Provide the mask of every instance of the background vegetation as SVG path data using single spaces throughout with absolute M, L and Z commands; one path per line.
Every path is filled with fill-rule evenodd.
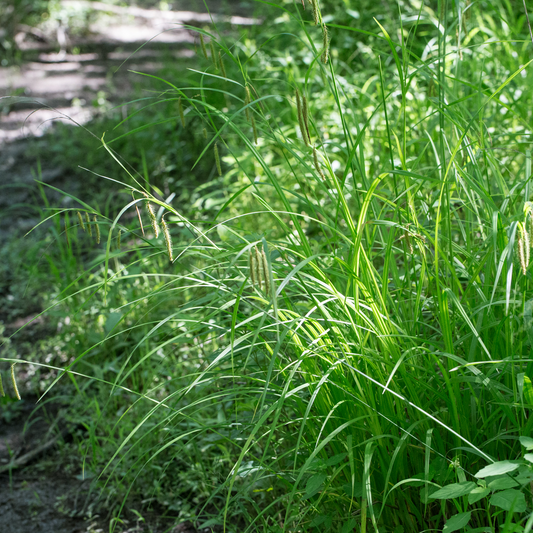
M 180 521 L 227 531 L 530 531 L 533 524 L 532 358 L 532 285 L 529 259 L 533 226 L 531 192 L 532 41 L 521 1 L 352 2 L 345 0 L 264 3 L 259 10 L 265 22 L 239 34 L 218 24 L 198 29 L 197 57 L 187 72 L 169 68 L 150 80 L 153 93 L 130 104 L 126 120 L 92 124 L 99 143 L 66 130 L 57 150 L 84 168 L 90 186 L 59 208 L 46 205 L 47 188 L 42 186 L 44 223 L 33 231 L 40 239 L 38 251 L 29 246 L 20 279 L 38 280 L 44 312 L 58 326 L 48 349 L 33 345 L 28 353 L 4 351 L 2 373 L 8 394 L 9 364 L 26 371 L 22 394 L 38 390 L 45 398 L 56 393 L 67 402 L 66 416 L 81 428 L 75 440 L 84 473 L 97 478 L 115 515 L 130 496 L 172 511 Z M 12 262 L 22 263 L 16 248 Z

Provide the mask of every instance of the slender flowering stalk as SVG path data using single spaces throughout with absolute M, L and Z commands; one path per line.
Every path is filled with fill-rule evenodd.
M 87 225 L 87 229 L 89 236 L 93 237 L 92 236 L 91 222 L 90 219 L 89 215 L 86 211 L 85 213 L 85 217 Z
M 215 159 L 217 171 L 220 177 L 222 175 L 221 163 L 219 155 L 218 147 L 217 143 L 215 143 L 214 150 Z
M 14 369 L 16 363 L 14 363 L 11 367 L 11 379 L 13 388 L 16 396 L 18 400 L 21 400 L 21 397 L 17 386 Z
M 79 222 L 79 224 L 82 230 L 85 232 L 85 227 L 84 223 L 83 218 L 80 212 L 78 210 L 77 215 Z
M 161 220 L 162 229 L 164 236 L 168 254 L 170 262 L 174 261 L 173 260 L 172 242 L 171 237 L 168 226 L 163 216 Z
M 144 230 L 143 223 L 140 211 L 137 204 L 135 206 L 139 222 L 140 226 L 143 236 L 145 236 L 145 234 Z
M 120 249 L 121 241 L 122 230 L 119 230 L 117 237 L 117 249 Z
M 206 48 L 204 39 L 203 34 L 200 33 L 200 42 L 202 51 L 205 58 L 205 59 L 209 59 L 208 56 L 207 50 Z
M 183 127 L 185 127 L 185 119 L 183 107 L 182 102 L 182 97 L 180 96 L 178 100 L 178 108 L 181 122 Z
M 95 226 L 96 244 L 100 244 L 100 239 L 101 237 L 100 232 L 99 225 L 97 222 L 97 217 L 98 216 L 94 215 L 93 219 Z
M 207 130 L 204 126 L 203 131 L 203 135 L 206 140 L 207 140 L 208 134 L 207 135 Z
M 222 56 L 221 51 L 219 51 L 218 56 L 218 61 L 220 68 L 222 74 L 224 78 L 227 78 Z
M 5 397 L 5 393 L 3 385 L 1 373 L 0 374 L 0 396 Z

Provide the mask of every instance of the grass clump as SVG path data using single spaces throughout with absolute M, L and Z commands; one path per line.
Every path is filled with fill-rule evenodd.
M 98 399 L 102 422 L 119 412 L 119 420 L 93 458 L 95 471 L 104 465 L 112 484 L 125 471 L 136 481 L 157 464 L 162 476 L 153 494 L 168 506 L 177 493 L 179 518 L 195 520 L 199 528 L 218 525 L 229 531 L 409 531 L 438 530 L 531 531 L 532 429 L 532 292 L 529 260 L 531 183 L 531 43 L 523 14 L 506 2 L 395 2 L 373 19 L 370 2 L 363 2 L 358 13 L 341 2 L 313 0 L 311 12 L 297 2 L 268 7 L 276 30 L 253 29 L 247 38 L 228 45 L 224 35 L 209 39 L 212 60 L 216 62 L 218 48 L 225 57 L 224 78 L 205 60 L 193 86 L 180 88 L 161 78 L 153 81 L 170 88 L 160 105 L 172 100 L 188 108 L 187 121 L 195 121 L 200 148 L 195 165 L 214 152 L 210 181 L 197 187 L 197 201 L 183 209 L 136 177 L 112 151 L 113 143 L 103 145 L 128 178 L 121 186 L 134 198 L 119 211 L 98 219 L 103 241 L 100 257 L 61 296 L 60 305 L 86 306 L 89 300 L 95 310 L 93 336 L 86 335 L 75 358 L 58 374 L 89 380 L 79 395 Z M 156 236 L 143 235 L 133 212 L 140 202 L 146 203 Z M 175 480 L 195 479 L 194 495 L 184 495 Z M 124 232 L 120 249 L 111 246 L 118 230 Z

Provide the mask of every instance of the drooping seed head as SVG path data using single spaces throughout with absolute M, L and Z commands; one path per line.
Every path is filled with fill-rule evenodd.
M 303 116 L 302 101 L 298 89 L 296 89 L 296 98 L 298 118 L 300 129 L 305 145 L 309 147 L 309 141 L 308 137 Z
M 322 26 L 323 32 L 323 44 L 322 61 L 325 65 L 328 61 L 329 55 L 329 39 L 327 27 L 325 24 Z
M 217 56 L 214 45 L 213 39 L 211 39 L 210 42 L 211 58 L 213 62 L 213 64 L 216 70 L 218 70 Z
M 321 17 L 318 2 L 318 0 L 311 0 L 312 10 L 313 11 L 314 23 L 315 25 L 319 25 Z
M 268 263 L 264 249 L 262 249 L 261 253 L 263 278 L 265 281 L 265 293 L 270 296 L 270 275 L 268 267 Z
M 224 78 L 228 78 L 227 77 L 223 60 L 221 51 L 219 49 L 218 57 L 218 61 L 220 68 L 222 74 Z
M 85 211 L 85 216 L 87 227 L 88 234 L 92 237 L 91 221 L 90 220 L 89 214 L 86 212 Z
M 152 204 L 147 200 L 146 202 L 146 206 L 149 216 L 154 233 L 156 239 L 159 235 L 159 224 L 158 226 L 156 215 L 153 208 Z
M 173 261 L 173 257 L 172 242 L 171 237 L 168 226 L 164 218 L 165 217 L 162 217 L 161 222 L 162 227 L 168 254 L 169 258 L 169 261 L 172 262 Z
M 207 130 L 204 126 L 203 131 L 203 135 L 206 140 L 207 140 L 208 136 Z
M 315 146 L 313 146 L 313 154 L 314 164 L 315 168 L 323 180 L 324 179 L 327 178 L 326 177 L 322 171 L 320 165 L 319 166 L 318 154 Z
M 122 230 L 120 230 L 118 231 L 117 240 L 117 249 L 120 249 L 121 241 Z
M 260 253 L 257 248 L 258 247 L 254 247 L 255 259 L 254 265 L 255 267 L 255 276 L 258 288 L 261 290 L 262 286 L 262 259 Z
M 307 99 L 305 95 L 302 95 L 302 112 L 304 124 L 309 144 L 311 143 L 311 137 L 309 127 L 309 116 Z
M 21 397 L 17 386 L 14 369 L 16 363 L 13 363 L 11 367 L 11 379 L 13 388 L 17 399 L 21 401 Z
M 0 374 L 0 395 L 1 397 L 5 397 L 5 393 L 3 385 L 1 373 Z
M 95 226 L 96 244 L 100 244 L 100 238 L 101 238 L 99 225 L 97 222 L 97 217 L 98 216 L 94 215 L 93 219 Z
M 206 59 L 208 59 L 208 55 L 207 50 L 205 44 L 204 38 L 202 33 L 200 33 L 200 42 L 202 51 L 205 58 Z
M 82 230 L 85 232 L 85 227 L 82 215 L 78 210 L 77 215 L 79 222 L 79 224 Z

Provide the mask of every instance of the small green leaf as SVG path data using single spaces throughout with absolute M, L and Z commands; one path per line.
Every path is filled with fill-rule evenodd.
M 490 504 L 501 508 L 507 511 L 513 510 L 513 512 L 524 512 L 526 509 L 526 504 L 525 495 L 521 492 L 515 489 L 509 489 L 504 491 L 495 493 L 490 500 Z
M 484 498 L 490 493 L 490 489 L 489 488 L 481 487 L 476 487 L 468 496 L 468 500 L 469 504 L 473 504 L 480 500 Z
M 456 483 L 448 485 L 442 488 L 431 494 L 430 498 L 437 499 L 448 499 L 460 497 L 470 493 L 476 488 L 476 484 L 473 482 L 463 482 L 461 483 Z
M 325 474 L 319 473 L 314 475 L 307 481 L 306 490 L 305 494 L 303 498 L 306 499 L 311 497 L 315 495 L 319 491 L 327 477 Z
M 508 462 L 510 461 L 500 461 L 487 466 L 482 469 L 475 474 L 475 477 L 479 478 L 483 478 L 489 476 L 495 476 L 507 473 L 516 470 L 519 466 L 519 464 Z
M 465 513 L 460 513 L 450 518 L 445 524 L 443 531 L 443 533 L 451 533 L 457 531 L 461 529 L 467 525 L 471 517 L 471 512 L 463 512 Z
M 527 451 L 529 451 L 533 450 L 533 438 L 530 437 L 520 436 L 519 439 L 523 447 L 524 446 L 525 447 Z
M 529 453 L 524 455 L 524 459 L 529 462 L 532 462 L 533 464 L 533 454 Z

